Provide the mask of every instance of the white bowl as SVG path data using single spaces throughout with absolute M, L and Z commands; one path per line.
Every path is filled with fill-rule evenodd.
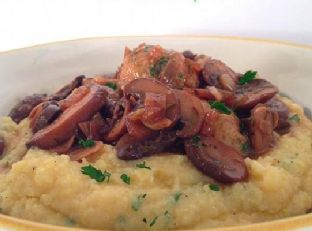
M 50 92 L 57 89 L 77 76 L 83 74 L 90 76 L 106 73 L 113 73 L 121 63 L 125 46 L 134 47 L 143 42 L 150 44 L 159 44 L 164 47 L 181 51 L 189 49 L 196 53 L 202 53 L 222 60 L 236 71 L 242 73 L 250 69 L 258 71 L 259 75 L 270 80 L 279 87 L 280 91 L 284 92 L 305 107 L 312 108 L 312 47 L 295 45 L 291 44 L 258 40 L 218 37 L 125 37 L 95 38 L 61 42 L 37 46 L 0 53 L 0 84 L 1 88 L 0 95 L 1 102 L 0 109 L 0 115 L 6 115 L 12 106 L 19 98 L 33 93 Z M 299 228 L 312 229 L 312 215 L 304 215 L 296 217 L 252 225 L 235 227 L 234 230 L 281 230 Z M 0 227 L 24 230 L 52 230 L 56 227 L 36 223 L 0 215 Z M 69 230 L 67 227 L 61 230 Z M 231 227 L 225 230 L 232 230 Z

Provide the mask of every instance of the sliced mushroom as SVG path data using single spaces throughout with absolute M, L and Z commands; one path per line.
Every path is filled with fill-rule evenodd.
M 196 58 L 196 53 L 195 55 L 192 51 L 188 50 L 185 50 L 183 53 L 183 55 L 184 57 L 189 59 L 194 60 L 195 56 Z
M 91 146 L 93 147 L 84 148 L 80 148 L 73 151 L 69 153 L 70 158 L 72 161 L 76 161 L 81 160 L 81 159 L 93 154 L 99 151 L 103 147 L 103 143 L 101 141 L 97 141 L 96 140 L 95 145 Z
M 117 85 L 119 81 L 120 80 L 116 79 L 114 75 L 109 75 L 107 76 L 96 76 L 91 78 L 87 78 L 83 79 L 83 85 L 96 84 L 105 85 L 109 83 L 113 83 Z M 112 88 L 111 90 L 113 90 Z
M 267 105 L 271 111 L 276 112 L 277 112 L 279 117 L 277 126 L 275 129 L 275 131 L 281 135 L 288 133 L 290 128 L 290 124 L 288 120 L 289 116 L 289 110 L 285 104 L 280 100 L 276 97 L 274 97 L 265 103 L 266 107 Z
M 266 106 L 262 104 L 258 104 L 251 112 L 250 127 L 250 133 L 251 145 L 255 153 L 259 153 L 257 154 L 263 153 L 267 151 L 273 147 L 274 141 L 274 136 L 273 131 L 276 127 L 278 123 L 278 114 L 277 112 L 273 112 Z
M 177 131 L 177 136 L 182 138 L 186 138 L 194 135 L 198 133 L 203 123 L 205 115 L 203 107 L 201 101 L 196 97 L 184 91 L 179 90 L 175 90 L 176 93 L 180 102 L 181 108 L 181 121 L 184 125 L 182 129 Z
M 128 100 L 124 99 L 122 100 L 124 105 L 123 115 L 121 119 L 117 120 L 113 127 L 104 137 L 104 141 L 108 142 L 112 142 L 117 140 L 123 135 L 127 132 L 126 122 L 126 118 L 128 114 L 129 114 L 131 110 L 131 106 Z
M 173 125 L 173 121 L 169 120 L 171 119 L 166 118 L 166 95 L 151 93 L 147 92 L 145 96 L 144 105 L 144 109 L 139 109 L 143 112 L 140 119 L 143 124 L 147 127 L 153 130 L 159 130 L 167 128 L 172 126 Z
M 232 113 L 228 115 L 220 112 L 215 109 L 212 109 L 208 103 L 204 101 L 201 101 L 205 111 L 205 118 L 199 133 L 200 135 L 213 137 L 221 141 L 225 144 L 236 149 L 236 150 L 241 151 L 242 146 L 246 141 L 246 137 L 241 134 L 240 127 L 240 122 L 236 115 Z
M 30 112 L 39 104 L 46 100 L 46 94 L 33 94 L 35 95 L 28 96 L 26 97 L 22 100 L 14 107 L 12 109 L 9 114 L 9 115 L 12 119 L 14 122 L 18 123 L 22 120 L 29 116 Z
M 102 140 L 104 135 L 112 128 L 108 121 L 104 120 L 100 114 L 101 113 L 96 113 L 90 121 L 82 122 L 78 124 L 78 126 L 86 139 L 97 140 Z
M 164 84 L 154 79 L 140 78 L 142 79 L 138 79 L 134 80 L 125 86 L 124 91 L 124 93 L 126 97 L 130 95 L 138 95 L 139 98 L 144 102 L 146 94 L 147 93 L 152 93 L 161 95 L 165 95 L 166 99 L 166 106 L 165 117 L 171 120 L 172 121 L 172 125 L 174 125 L 176 121 L 180 118 L 180 107 L 178 99 L 175 92 L 174 91 Z
M 1 135 L 0 138 L 0 157 L 3 153 L 5 148 L 5 142 L 3 137 Z
M 208 85 L 232 91 L 235 89 L 235 86 L 238 78 L 236 73 L 222 62 L 218 60 L 212 59 L 206 59 L 205 61 L 204 68 L 202 72 L 203 78 Z
M 50 149 L 49 150 L 49 151 L 58 153 L 59 154 L 67 154 L 70 150 L 73 145 L 75 140 L 75 136 L 72 136 L 70 139 L 62 144 Z
M 239 109 L 250 109 L 260 103 L 264 103 L 273 97 L 278 91 L 278 89 L 272 84 L 266 80 L 262 79 L 255 79 L 249 83 L 242 85 L 238 85 L 235 91 L 235 107 Z
M 78 123 L 89 120 L 105 103 L 106 99 L 107 93 L 100 85 L 92 85 L 90 91 L 83 99 L 66 110 L 51 124 L 45 128 L 35 133 L 29 142 L 29 145 L 34 145 L 44 149 L 48 149 L 59 145 L 63 143 L 67 140 L 74 134 L 76 126 Z
M 156 131 L 153 130 L 145 126 L 142 122 L 142 118 L 145 111 L 143 108 L 140 108 L 133 112 L 132 112 L 127 116 L 126 121 L 127 130 L 129 135 L 139 140 L 143 140 L 155 135 Z
M 85 86 L 81 86 L 73 90 L 70 94 L 69 96 L 64 99 L 59 101 L 59 103 L 58 103 L 62 111 L 64 111 L 68 108 L 77 103 L 86 95 L 89 93 L 90 89 L 90 88 Z
M 184 56 L 180 53 L 176 52 L 170 52 L 170 54 L 166 57 L 156 62 L 154 66 L 155 72 L 155 76 L 153 77 L 157 77 L 160 81 L 161 82 L 172 88 L 178 89 L 182 89 L 184 86 L 185 79 L 187 75 L 187 68 L 185 64 L 185 60 Z
M 200 136 L 196 143 L 193 138 L 185 139 L 185 149 L 188 157 L 193 164 L 201 171 L 206 175 L 211 177 L 216 180 L 223 183 L 232 183 L 246 180 L 248 176 L 248 171 L 242 156 L 238 151 L 231 147 L 226 145 L 215 138 L 211 137 Z
M 149 155 L 160 153 L 169 147 L 173 145 L 174 141 L 176 140 L 176 136 L 174 131 L 167 131 L 163 130 L 158 135 L 142 141 L 137 139 L 133 137 L 128 134 L 126 134 L 122 137 L 120 139 L 117 143 L 116 147 L 117 153 L 118 158 L 125 160 L 130 160 L 139 159 L 146 156 L 151 156 Z
M 225 90 L 216 88 L 217 87 L 211 86 L 209 86 L 204 89 L 195 89 L 194 91 L 196 96 L 202 99 L 210 100 L 214 100 L 218 101 L 223 102 L 227 105 L 231 107 L 234 105 L 234 95 L 232 91 Z
M 56 100 L 58 101 L 64 99 L 69 95 L 70 95 L 72 91 L 76 88 L 80 87 L 82 85 L 83 79 L 86 77 L 83 75 L 79 75 L 81 76 L 78 76 L 70 83 L 66 85 L 58 91 L 49 97 L 51 101 L 52 100 Z
M 57 102 L 53 101 L 48 101 L 43 103 L 34 109 L 35 110 L 34 114 L 32 111 L 29 117 L 30 119 L 30 126 L 32 129 L 34 133 L 35 133 L 40 130 L 47 126 L 58 117 L 58 116 L 61 112 L 61 110 Z

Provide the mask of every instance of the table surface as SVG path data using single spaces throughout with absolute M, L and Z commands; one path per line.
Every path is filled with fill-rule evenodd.
M 261 38 L 285 41 L 308 45 L 312 45 L 312 0 L 306 0 L 210 0 L 109 0 L 4 0 L 0 0 L 0 7 L 1 11 L 0 18 L 0 51 L 56 41 L 90 37 L 111 36 L 156 35 L 216 35 Z

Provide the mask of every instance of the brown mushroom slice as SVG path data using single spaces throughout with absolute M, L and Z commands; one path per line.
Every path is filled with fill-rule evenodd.
M 277 126 L 275 129 L 275 131 L 281 135 L 288 133 L 290 129 L 290 124 L 288 119 L 289 117 L 289 110 L 287 106 L 280 100 L 276 97 L 273 97 L 273 98 L 266 102 L 265 105 L 268 106 L 271 111 L 276 112 L 277 112 L 279 117 Z
M 110 83 L 118 84 L 119 80 L 120 79 L 116 79 L 114 75 L 110 75 L 106 76 L 97 76 L 90 78 L 85 78 L 83 81 L 83 85 L 96 84 L 104 85 Z
M 40 130 L 47 126 L 58 117 L 58 116 L 61 112 L 61 110 L 57 102 L 53 101 L 47 101 L 37 106 L 35 112 L 33 113 L 29 116 L 30 120 L 30 126 L 32 129 L 34 133 L 35 133 Z
M 63 143 L 71 137 L 74 133 L 77 124 L 84 121 L 88 120 L 105 104 L 107 93 L 100 85 L 92 85 L 89 93 L 79 102 L 73 105 L 62 113 L 52 124 L 34 134 L 30 141 L 29 140 L 29 145 L 34 145 L 44 149 L 48 149 L 59 145 Z
M 167 148 L 173 145 L 176 139 L 175 131 L 166 131 L 164 130 L 158 133 L 160 134 L 144 140 L 143 141 L 131 136 L 128 134 L 126 134 L 120 138 L 116 145 L 117 154 L 118 158 L 125 160 L 131 160 L 138 159 L 155 154 L 161 153 L 163 151 Z
M 190 137 L 198 133 L 203 123 L 205 115 L 204 110 L 204 109 L 200 100 L 196 97 L 184 91 L 179 90 L 175 90 L 176 93 L 180 102 L 181 108 L 181 121 L 184 125 L 182 129 L 177 131 L 177 133 L 176 133 L 178 137 L 185 138 Z
M 58 146 L 54 147 L 50 149 L 49 150 L 49 151 L 58 153 L 59 154 L 67 154 L 70 150 L 72 146 L 73 145 L 75 140 L 75 136 L 72 136 L 69 140 Z
M 273 112 L 266 106 L 262 104 L 258 104 L 251 112 L 250 127 L 250 135 L 251 145 L 254 152 L 259 154 L 267 151 L 273 147 L 274 141 L 274 136 L 273 131 L 276 126 L 277 126 L 278 122 L 278 114 L 277 112 Z
M 5 142 L 3 137 L 1 135 L 0 138 L 0 157 L 3 153 L 5 148 Z
M 152 93 L 156 94 L 165 95 L 166 97 L 166 110 L 165 117 L 171 120 L 172 121 L 172 125 L 174 125 L 176 121 L 180 118 L 180 106 L 175 92 L 170 88 L 161 82 L 154 79 L 140 78 L 141 79 L 136 79 L 131 82 L 125 86 L 124 90 L 124 94 L 126 97 L 131 94 L 135 95 L 139 95 L 144 102 L 146 93 Z
M 271 83 L 266 80 L 262 79 L 255 79 L 249 83 L 242 85 L 238 85 L 235 91 L 235 107 L 238 109 L 250 109 L 260 103 L 264 103 L 273 97 L 278 91 L 277 87 L 276 87 Z
M 109 121 L 105 121 L 100 114 L 101 113 L 96 113 L 90 121 L 82 122 L 78 124 L 78 126 L 86 139 L 97 140 L 102 140 L 103 136 L 107 131 L 111 129 L 111 125 L 107 122 Z
M 206 175 L 211 177 L 216 180 L 223 183 L 232 183 L 246 180 L 248 176 L 248 171 L 242 156 L 238 151 L 231 147 L 226 145 L 215 138 L 211 137 L 199 136 L 199 139 L 194 142 L 194 139 L 190 138 L 185 140 L 185 150 L 190 161 L 201 171 Z
M 70 95 L 64 99 L 59 101 L 59 105 L 62 111 L 64 111 L 68 108 L 74 104 L 78 103 L 90 90 L 90 88 L 85 86 L 80 86 L 82 87 L 77 88 L 72 91 Z
M 143 113 L 140 119 L 143 124 L 147 127 L 153 130 L 161 130 L 172 126 L 173 122 L 170 119 L 166 118 L 166 95 L 151 93 L 147 92 L 145 96 Z
M 142 108 L 140 108 L 133 112 L 132 112 L 127 116 L 126 121 L 127 130 L 130 136 L 131 136 L 139 140 L 143 140 L 155 135 L 155 131 L 145 126 L 142 122 L 142 117 L 144 113 L 145 110 Z
M 195 89 L 194 91 L 196 96 L 202 99 L 210 100 L 214 100 L 218 101 L 223 102 L 227 105 L 231 107 L 234 105 L 234 96 L 233 92 L 227 90 L 219 89 L 213 86 L 209 86 L 204 89 Z
M 236 83 L 238 78 L 236 73 L 230 68 L 225 64 L 219 60 L 211 59 L 206 59 L 202 73 L 204 81 L 209 85 L 228 90 L 233 91 L 235 88 Z
M 70 158 L 72 161 L 76 161 L 81 160 L 81 159 L 93 154 L 99 151 L 100 151 L 103 146 L 103 143 L 100 141 L 96 141 L 94 145 L 92 147 L 84 148 L 80 148 L 73 151 L 69 153 Z
M 126 122 L 126 118 L 128 114 L 129 114 L 131 110 L 131 106 L 128 100 L 124 99 L 124 110 L 122 118 L 116 121 L 115 125 L 113 127 L 104 137 L 104 141 L 111 142 L 118 140 L 121 136 L 127 132 Z
M 80 87 L 81 86 L 83 81 L 85 77 L 84 75 L 79 75 L 81 76 L 78 76 L 70 83 L 66 85 L 58 91 L 49 97 L 51 101 L 52 100 L 56 100 L 58 101 L 64 99 L 69 95 L 70 95 L 72 91 L 76 88 Z
M 196 56 L 197 55 L 192 52 L 193 51 L 188 50 L 186 50 L 182 53 L 184 57 L 189 59 L 194 60 Z
M 220 115 L 220 113 L 213 109 L 207 109 L 208 107 L 208 105 L 205 101 L 205 103 L 207 106 L 205 106 L 205 116 L 204 121 L 199 132 L 200 135 L 207 136 L 213 136 L 215 133 L 215 126 L 214 126 Z
M 170 52 L 168 56 L 161 59 L 156 62 L 154 66 L 155 73 L 154 77 L 158 78 L 161 82 L 168 86 L 172 88 L 181 89 L 183 89 L 184 85 L 184 81 L 186 77 L 187 73 L 187 68 L 185 64 L 185 60 L 184 56 L 180 53 L 176 52 Z
M 29 115 L 34 108 L 45 100 L 46 100 L 46 94 L 33 94 L 35 95 L 27 96 L 22 100 L 15 106 L 12 109 L 9 114 L 9 118 L 10 116 L 14 122 L 18 123 L 22 120 L 29 116 Z

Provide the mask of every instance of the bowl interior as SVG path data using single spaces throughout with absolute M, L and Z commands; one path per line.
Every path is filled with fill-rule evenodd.
M 281 44 L 262 42 L 250 40 L 226 39 L 203 37 L 120 37 L 116 38 L 99 38 L 60 42 L 0 53 L 0 97 L 2 102 L 0 106 L 0 115 L 5 115 L 19 98 L 34 93 L 51 92 L 80 74 L 91 76 L 98 74 L 114 73 L 122 62 L 125 45 L 132 48 L 143 42 L 150 44 L 159 44 L 167 48 L 181 51 L 189 49 L 198 54 L 206 54 L 216 59 L 220 59 L 236 71 L 243 73 L 250 69 L 258 71 L 260 77 L 267 78 L 279 87 L 280 91 L 285 93 L 307 108 L 312 108 L 311 96 L 312 68 L 311 62 L 312 58 L 312 49 Z
M 269 43 L 251 40 L 243 40 L 208 37 L 125 37 L 117 38 L 98 38 L 61 42 L 0 53 L 0 97 L 1 101 L 0 108 L 0 115 L 6 115 L 14 103 L 24 96 L 35 93 L 52 92 L 79 75 L 93 76 L 99 74 L 114 73 L 122 62 L 125 45 L 132 48 L 143 42 L 150 44 L 159 44 L 164 47 L 181 51 L 189 49 L 198 54 L 206 54 L 212 57 L 223 61 L 236 71 L 243 73 L 250 69 L 258 71 L 260 77 L 267 78 L 279 87 L 280 91 L 288 95 L 306 108 L 312 108 L 312 93 L 311 89 L 312 83 L 312 48 L 306 48 L 298 46 L 290 46 L 286 44 Z M 300 224 L 304 225 L 310 217 L 299 220 L 292 219 L 295 228 Z M 276 231 L 279 225 L 266 226 Z M 15 219 L 9 219 L 5 222 L 16 223 Z M 254 226 L 255 230 L 261 230 L 261 227 Z M 280 227 L 288 228 L 283 222 Z M 252 230 L 252 226 L 242 230 Z M 25 230 L 34 225 L 30 223 Z

